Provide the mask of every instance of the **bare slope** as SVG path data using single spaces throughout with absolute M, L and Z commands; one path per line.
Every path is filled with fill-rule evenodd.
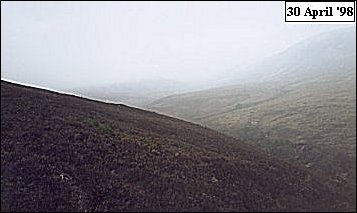
M 258 151 L 236 140 L 200 126 L 172 118 L 122 105 L 107 104 L 8 83 L 1 81 L 1 211 L 8 211 L 166 211 L 244 211 L 295 210 L 299 211 L 320 210 L 350 210 L 354 208 L 336 196 L 325 184 L 303 169 L 284 162 Z

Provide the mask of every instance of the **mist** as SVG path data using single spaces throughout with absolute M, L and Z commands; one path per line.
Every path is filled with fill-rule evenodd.
M 282 51 L 291 45 L 313 35 L 343 26 L 341 25 L 296 25 L 284 23 L 283 2 L 99 2 L 1 2 L 1 78 L 44 87 L 61 90 L 80 87 L 148 81 L 167 80 L 193 84 L 218 80 L 233 69 L 239 72 L 239 68 L 251 64 L 266 57 Z
M 356 23 L 336 24 L 316 22 L 300 23 L 285 23 L 285 2 L 128 2 L 13 2 L 1 1 L 1 205 L 1 211 L 8 212 L 31 211 L 35 212 L 150 211 L 227 211 L 350 212 L 356 212 Z M 333 2 L 341 18 L 352 19 L 351 5 Z M 303 18 L 299 15 L 300 6 L 293 8 L 295 18 Z M 322 4 L 315 9 L 327 8 Z

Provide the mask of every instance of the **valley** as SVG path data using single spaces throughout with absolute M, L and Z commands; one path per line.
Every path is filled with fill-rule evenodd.
M 296 162 L 310 170 L 327 176 L 332 184 L 338 185 L 345 193 L 355 195 L 356 190 L 356 70 L 355 29 L 351 28 L 344 31 L 338 31 L 319 35 L 323 39 L 318 40 L 317 36 L 295 45 L 284 52 L 249 68 L 256 73 L 255 82 L 251 79 L 242 80 L 241 84 L 196 92 L 170 96 L 154 102 L 147 107 L 153 110 L 200 124 L 264 149 L 270 153 L 292 162 Z M 325 52 L 317 56 L 311 48 L 323 46 L 327 47 Z M 339 49 L 342 47 L 349 47 L 350 49 Z
M 322 211 L 351 211 L 356 207 L 353 198 L 346 196 L 324 179 L 313 174 L 304 168 L 286 162 L 230 137 L 201 126 L 150 112 L 121 105 L 109 104 L 1 81 L 1 211 L 8 211 L 163 211 Z

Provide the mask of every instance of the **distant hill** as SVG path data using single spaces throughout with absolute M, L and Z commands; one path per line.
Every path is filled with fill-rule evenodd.
M 327 185 L 323 178 L 315 176 L 302 167 L 298 167 L 268 155 L 239 141 L 198 125 L 150 112 L 121 105 L 108 104 L 76 97 L 18 85 L 1 81 L 1 211 L 326 211 L 354 210 L 353 202 L 338 194 L 332 186 Z
M 144 80 L 126 83 L 118 83 L 108 84 L 100 86 L 90 86 L 77 88 L 67 89 L 66 92 L 68 92 L 100 100 L 113 102 L 125 104 L 132 106 L 140 107 L 144 107 L 155 100 L 165 97 L 165 96 L 182 93 L 198 88 L 202 88 L 202 85 L 198 86 L 177 81 L 162 78 L 158 78 L 154 80 Z
M 349 27 L 318 35 L 292 46 L 280 54 L 271 57 L 253 66 L 246 70 L 249 75 L 232 77 L 232 82 L 241 82 L 237 85 L 165 97 L 152 103 L 149 108 L 162 113 L 204 125 L 239 139 L 258 146 L 275 155 L 293 162 L 297 162 L 314 172 L 318 172 L 330 178 L 332 184 L 338 184 L 341 188 L 346 187 L 350 194 L 356 194 L 356 34 L 355 27 Z
M 311 37 L 295 44 L 281 53 L 272 56 L 262 60 L 260 63 L 254 64 L 242 70 L 237 69 L 237 74 L 233 74 L 231 77 L 230 83 L 264 82 L 278 82 L 284 84 L 289 84 L 312 79 L 325 79 L 339 77 L 347 74 L 356 67 L 356 27 L 345 27 L 328 32 L 319 34 Z

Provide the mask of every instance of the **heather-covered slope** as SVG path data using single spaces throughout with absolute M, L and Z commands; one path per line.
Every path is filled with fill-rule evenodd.
M 341 202 L 340 197 L 324 184 L 324 179 L 318 179 L 303 169 L 271 157 L 236 140 L 201 126 L 153 113 L 121 105 L 107 104 L 13 84 L 1 81 L 1 211 L 170 211 L 275 211 L 294 210 L 299 211 L 350 210 L 354 208 L 346 202 Z

